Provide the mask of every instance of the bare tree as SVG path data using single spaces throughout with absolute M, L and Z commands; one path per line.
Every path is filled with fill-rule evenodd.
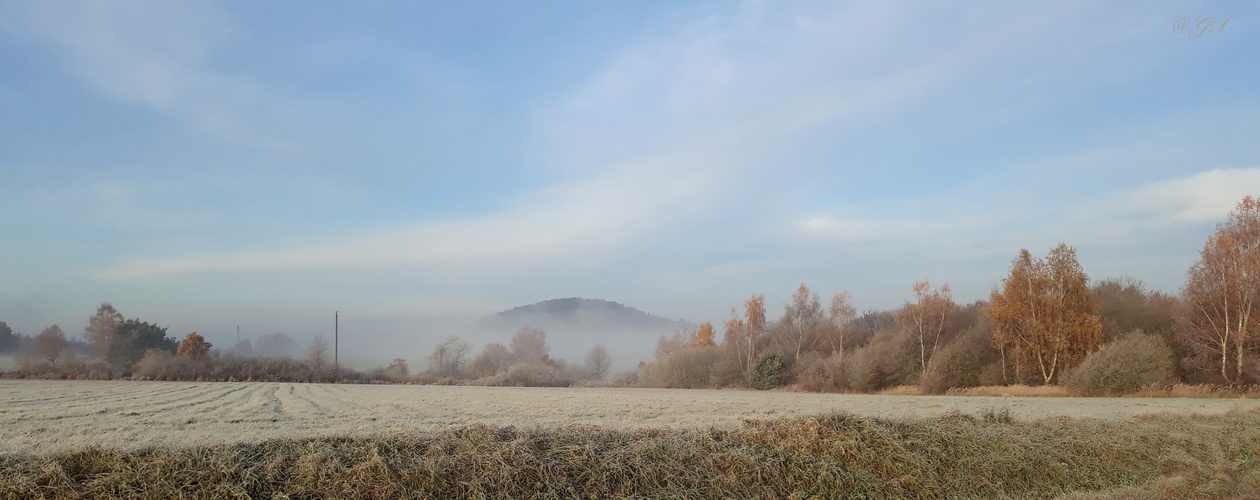
M 58 325 L 53 325 L 43 330 L 35 339 L 35 352 L 41 357 L 47 360 L 50 364 L 55 362 L 64 352 L 67 346 L 67 342 L 64 333 Z
M 766 328 L 765 297 L 758 294 L 754 294 L 744 302 L 744 317 L 739 317 L 735 309 L 731 309 L 731 319 L 726 323 L 723 340 L 723 344 L 729 352 L 733 352 L 737 359 L 739 365 L 745 374 L 751 374 L 758 346 L 764 337 Z
M 601 344 L 595 344 L 586 355 L 586 368 L 598 379 L 602 379 L 606 376 L 611 364 L 611 358 L 607 349 Z
M 506 371 L 512 361 L 512 354 L 507 347 L 502 344 L 496 343 L 490 343 L 485 346 L 480 354 L 472 361 L 471 367 L 475 377 L 487 377 L 496 375 L 501 372 Z
M 316 336 L 309 345 L 307 351 L 307 360 L 317 369 L 323 368 L 327 362 L 329 347 L 327 340 L 322 336 Z
M 819 341 L 819 328 L 823 323 L 823 313 L 818 294 L 811 291 L 806 284 L 802 283 L 794 294 L 792 302 L 785 307 L 784 315 L 776 330 L 777 344 L 785 351 L 794 353 L 794 359 L 799 359 L 802 353 L 816 348 Z
M 916 282 L 913 288 L 916 298 L 915 302 L 907 301 L 897 315 L 897 320 L 902 329 L 909 333 L 919 347 L 920 373 L 926 373 L 928 363 L 936 351 L 956 306 L 952 299 L 951 290 L 947 284 L 933 291 L 928 280 Z
M 430 372 L 436 376 L 457 377 L 471 349 L 470 345 L 455 336 L 450 336 L 438 343 L 433 350 L 429 357 L 430 367 Z

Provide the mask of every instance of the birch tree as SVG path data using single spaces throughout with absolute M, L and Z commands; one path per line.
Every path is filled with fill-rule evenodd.
M 949 321 L 957 308 L 952 299 L 951 291 L 948 285 L 944 285 L 933 291 L 928 280 L 916 282 L 913 288 L 916 298 L 914 303 L 907 301 L 897 315 L 897 320 L 902 329 L 910 334 L 919 348 L 920 373 L 925 373 L 929 362 L 935 354 L 945 332 Z
M 1206 242 L 1199 259 L 1190 269 L 1182 291 L 1190 307 L 1179 331 L 1182 341 L 1200 347 L 1217 357 L 1220 376 L 1227 383 L 1240 383 L 1246 376 L 1246 359 L 1250 330 L 1256 327 L 1250 320 L 1257 307 L 1256 299 L 1260 292 L 1260 227 L 1260 201 L 1249 196 L 1242 200 Z
M 1027 250 L 1022 250 L 1013 263 L 1009 274 L 1003 281 L 1003 290 L 992 294 L 988 314 L 993 324 L 995 345 L 1000 348 L 1004 359 L 1011 359 L 1015 364 L 1016 379 L 1022 381 L 1024 366 L 1038 374 L 1043 384 L 1051 384 L 1062 370 L 1078 363 L 1089 353 L 1097 350 L 1101 342 L 1101 321 L 1093 311 L 1087 277 L 1077 260 L 1075 250 L 1061 243 L 1044 259 L 1034 259 Z

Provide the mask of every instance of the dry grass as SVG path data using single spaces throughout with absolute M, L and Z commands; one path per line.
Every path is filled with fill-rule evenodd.
M 1127 396 L 1138 397 L 1203 398 L 1233 398 L 1260 399 L 1260 386 L 1255 385 L 1233 386 L 1226 386 L 1202 384 L 1198 385 L 1180 384 L 1169 386 L 1148 386 L 1135 393 Z
M 737 498 L 879 497 L 883 498 L 998 497 L 1045 498 L 1076 492 L 1099 492 L 1071 498 L 1253 498 L 1260 494 L 1260 412 L 1240 412 L 1208 417 L 1153 417 L 1123 421 L 1062 418 L 1026 421 L 997 418 L 1006 413 L 997 408 L 980 418 L 959 413 L 932 419 L 888 420 L 864 418 L 845 413 L 744 423 L 737 428 L 616 430 L 588 425 L 523 429 L 477 425 L 434 433 L 310 439 L 278 439 L 260 443 L 202 448 L 153 448 L 130 452 L 92 449 L 46 457 L 0 457 L 0 498 L 622 498 L 626 497 Z
M 886 395 L 922 395 L 926 393 L 918 386 L 907 385 L 899 385 L 882 390 L 877 394 Z
M 1000 396 L 1023 397 L 1073 397 L 1077 395 L 1060 386 L 1041 386 L 1009 385 L 1007 386 L 986 386 L 966 388 L 955 388 L 947 390 L 947 395 L 962 396 Z

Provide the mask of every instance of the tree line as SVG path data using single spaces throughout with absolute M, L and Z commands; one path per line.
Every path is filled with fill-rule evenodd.
M 999 287 L 986 299 L 963 305 L 955 302 L 948 284 L 934 288 L 926 279 L 911 286 L 912 297 L 896 310 L 856 312 L 849 292 L 834 293 L 826 303 L 806 283 L 799 286 L 776 320 L 769 318 L 764 295 L 754 294 L 732 311 L 719 343 L 710 322 L 659 339 L 654 361 L 641 363 L 638 375 L 641 384 L 659 387 L 776 387 L 788 385 L 815 391 L 876 391 L 897 385 L 916 385 L 929 392 L 986 385 L 1064 385 L 1080 393 L 1130 393 L 1145 386 L 1183 382 L 1233 385 L 1257 382 L 1260 377 L 1260 347 L 1252 320 L 1260 290 L 1260 201 L 1246 196 L 1210 236 L 1177 296 L 1147 289 L 1142 282 L 1127 278 L 1107 279 L 1092 283 L 1079 262 L 1074 248 L 1062 243 L 1041 257 L 1021 249 Z

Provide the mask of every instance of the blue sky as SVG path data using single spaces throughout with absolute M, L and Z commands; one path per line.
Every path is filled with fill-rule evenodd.
M 961 302 L 987 297 L 1021 247 L 1041 254 L 1061 241 L 1077 247 L 1084 269 L 1095 279 L 1127 275 L 1174 293 L 1212 228 L 1244 194 L 1260 194 L 1259 5 L 1240 2 L 1016 2 L 542 2 L 375 3 L 19 2 L 0 3 L 0 321 L 28 334 L 54 323 L 76 333 L 102 300 L 126 314 L 226 342 L 236 331 L 326 335 L 333 309 L 373 347 L 416 351 L 480 315 L 553 297 L 580 296 L 615 300 L 667 317 L 720 322 L 730 307 L 756 291 L 778 305 L 803 281 L 825 295 L 849 289 L 860 309 L 897 307 L 920 278 L 950 285 Z M 1180 17 L 1230 19 L 1223 29 L 1193 38 L 1172 28 Z

